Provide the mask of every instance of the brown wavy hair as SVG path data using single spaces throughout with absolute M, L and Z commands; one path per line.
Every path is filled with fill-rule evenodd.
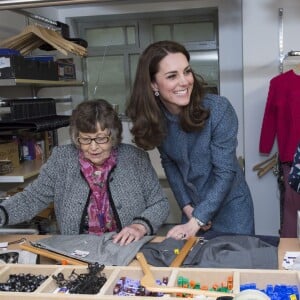
M 167 133 L 165 127 L 163 114 L 160 107 L 159 98 L 155 96 L 151 87 L 151 83 L 154 82 L 155 76 L 159 69 L 159 62 L 170 53 L 182 53 L 190 62 L 190 55 L 184 46 L 174 41 L 159 41 L 148 46 L 140 56 L 137 68 L 136 75 L 131 95 L 126 107 L 126 115 L 130 118 L 133 123 L 131 130 L 133 137 L 133 141 L 140 147 L 146 150 L 150 150 L 160 145 Z M 203 82 L 197 78 L 193 70 L 194 84 L 189 104 L 183 108 L 179 116 L 182 129 L 187 132 L 192 132 L 201 130 L 204 126 L 206 121 L 209 116 L 209 111 L 202 106 L 202 102 L 204 95 Z

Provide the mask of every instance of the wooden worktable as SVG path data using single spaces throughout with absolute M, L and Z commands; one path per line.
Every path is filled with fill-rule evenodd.
M 282 265 L 283 258 L 284 256 L 286 251 L 300 251 L 300 241 L 296 238 L 281 238 L 280 241 L 278 249 L 278 268 L 283 270 Z M 39 239 L 45 238 L 48 236 L 46 235 L 0 235 L 0 243 L 3 242 L 13 242 L 18 240 L 22 238 L 26 238 L 29 241 L 35 241 Z M 51 264 L 56 263 L 52 260 L 44 257 L 40 259 L 40 263 L 46 264 Z M 19 244 L 12 244 L 8 246 L 9 251 L 10 250 L 15 250 L 19 249 Z M 162 237 L 157 237 L 152 241 L 160 241 L 164 238 Z

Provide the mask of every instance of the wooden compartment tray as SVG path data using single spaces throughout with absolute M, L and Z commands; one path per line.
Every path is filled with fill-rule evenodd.
M 275 286 L 276 285 L 283 285 L 296 286 L 300 293 L 300 272 L 295 271 L 269 270 L 245 270 L 239 273 L 239 285 L 243 285 L 247 284 L 256 283 L 257 289 L 265 289 L 269 285 Z
M 114 287 L 120 278 L 125 277 L 136 280 L 140 280 L 144 275 L 140 266 L 128 266 L 124 267 L 110 266 L 106 266 L 102 272 L 106 276 L 107 280 L 97 295 L 71 294 L 56 294 L 53 292 L 57 289 L 57 285 L 52 276 L 62 272 L 66 278 L 74 271 L 79 274 L 88 272 L 87 266 L 80 266 L 68 265 L 64 266 L 58 265 L 33 265 L 11 264 L 4 264 L 0 266 L 0 283 L 6 282 L 10 274 L 30 273 L 36 275 L 47 275 L 48 277 L 35 291 L 30 293 L 22 292 L 6 292 L 0 291 L 0 299 L 11 300 L 43 299 L 44 300 L 56 299 L 77 300 L 96 299 L 103 300 L 114 299 L 135 300 L 139 299 L 144 300 L 152 300 L 156 297 L 150 296 L 118 296 L 114 295 Z M 241 285 L 255 282 L 259 289 L 264 289 L 267 284 L 277 285 L 275 284 L 296 285 L 300 290 L 300 272 L 295 271 L 277 270 L 259 270 L 237 269 L 221 269 L 199 268 L 166 268 L 150 267 L 152 273 L 155 279 L 161 280 L 165 277 L 168 277 L 168 287 L 176 287 L 179 275 L 204 285 L 211 287 L 216 283 L 226 282 L 229 276 L 233 278 L 233 285 L 232 290 L 234 294 L 239 293 Z M 171 294 L 165 294 L 160 298 L 175 299 L 180 299 Z

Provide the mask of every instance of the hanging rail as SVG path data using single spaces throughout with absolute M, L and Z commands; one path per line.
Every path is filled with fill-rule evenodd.
M 59 28 L 61 32 L 61 34 L 64 38 L 68 38 L 70 35 L 69 25 L 61 22 L 52 20 L 46 17 L 33 13 L 19 9 L 13 9 L 12 11 L 15 13 L 20 14 L 34 20 L 36 20 L 55 27 Z
M 279 70 L 281 74 L 283 71 L 283 62 L 285 57 L 283 47 L 283 8 L 279 8 L 279 60 L 280 64 L 279 65 Z
M 55 21 L 45 17 L 26 11 L 19 9 L 18 10 L 14 9 L 16 10 L 11 10 L 16 13 L 21 14 L 32 19 L 37 20 L 42 22 L 53 26 L 60 27 L 60 22 Z

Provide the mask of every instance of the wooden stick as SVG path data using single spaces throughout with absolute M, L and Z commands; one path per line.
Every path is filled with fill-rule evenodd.
M 68 264 L 73 265 L 88 265 L 88 263 L 75 259 L 71 258 L 67 256 L 50 251 L 32 246 L 28 244 L 21 244 L 20 247 L 23 251 L 24 250 L 35 253 L 36 254 L 53 259 L 60 262 L 64 261 Z
M 138 252 L 136 256 L 136 257 L 140 264 L 144 273 L 144 275 L 141 280 L 141 285 L 145 286 L 146 287 L 151 286 L 155 286 L 156 284 L 155 278 L 154 277 L 147 262 L 143 253 L 142 252 Z
M 199 239 L 196 237 L 190 237 L 186 242 L 182 248 L 179 253 L 176 257 L 172 262 L 170 265 L 170 267 L 180 267 L 182 263 L 188 254 L 190 250 L 196 242 Z
M 141 279 L 141 285 L 145 287 L 148 291 L 169 294 L 174 294 L 178 293 L 182 294 L 201 295 L 209 296 L 211 297 L 230 296 L 234 296 L 234 294 L 233 293 L 229 293 L 214 291 L 210 291 L 197 289 L 177 287 L 161 286 L 157 285 L 155 281 L 154 277 L 146 260 L 143 253 L 139 252 L 140 253 L 137 253 L 136 257 L 140 264 L 144 273 L 144 275 Z

